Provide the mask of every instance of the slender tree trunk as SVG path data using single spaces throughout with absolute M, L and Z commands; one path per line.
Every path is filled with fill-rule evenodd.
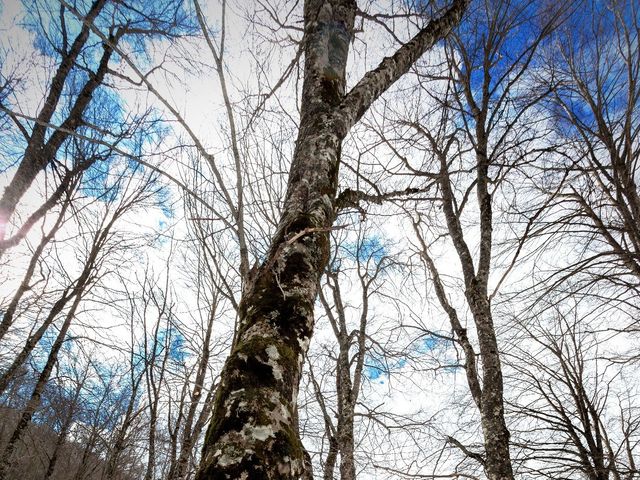
M 126 446 L 126 442 L 127 434 L 132 422 L 133 410 L 136 397 L 132 396 L 129 402 L 123 423 L 117 433 L 115 441 L 109 452 L 108 457 L 103 475 L 103 480 L 110 480 L 114 478 L 118 470 L 118 464 L 120 457 Z
M 72 480 L 83 480 L 87 473 L 89 460 L 93 451 L 98 435 L 95 428 L 93 428 L 88 440 L 83 450 L 83 453 L 77 469 L 75 474 Z
M 509 434 L 504 417 L 503 381 L 500 357 L 488 293 L 488 283 L 490 271 L 492 243 L 492 206 L 488 188 L 489 178 L 486 151 L 486 135 L 479 131 L 476 151 L 477 189 L 480 223 L 480 240 L 477 269 L 470 249 L 466 242 L 459 216 L 456 210 L 456 203 L 450 177 L 447 155 L 437 144 L 433 138 L 427 134 L 432 146 L 438 155 L 440 164 L 439 183 L 442 193 L 442 205 L 448 231 L 460 262 L 464 280 L 466 299 L 476 327 L 482 371 L 480 376 L 477 368 L 475 351 L 458 317 L 457 312 L 450 303 L 438 271 L 428 252 L 428 247 L 416 228 L 422 247 L 422 256 L 431 274 L 438 300 L 447 314 L 457 338 L 464 351 L 466 376 L 472 397 L 480 412 L 485 451 L 483 463 L 487 477 L 491 480 L 514 480 L 509 448 Z
M 28 338 L 23 347 L 0 377 L 0 395 L 5 391 L 15 374 L 26 361 L 31 353 L 36 347 L 46 332 L 51 326 L 69 301 L 76 295 L 76 292 L 69 293 L 69 289 L 65 289 L 58 300 L 54 304 L 46 318 L 40 327 Z
M 337 378 L 338 412 L 337 440 L 340 456 L 340 476 L 341 480 L 355 480 L 354 437 L 354 413 L 355 405 L 353 401 L 353 387 L 351 377 L 351 373 L 349 353 L 350 348 L 349 337 L 345 329 L 341 330 L 340 345 L 340 350 L 337 362 Z
M 329 451 L 326 458 L 324 466 L 323 479 L 326 480 L 334 480 L 334 472 L 337 461 L 337 457 L 339 452 L 338 442 L 335 436 L 329 434 Z
M 122 424 L 117 430 L 115 434 L 115 439 L 110 442 L 111 447 L 106 456 L 106 464 L 102 476 L 103 480 L 109 480 L 114 479 L 117 473 L 120 456 L 125 449 L 127 444 L 127 435 L 131 427 L 138 412 L 134 411 L 140 386 L 146 372 L 142 372 L 136 377 L 133 368 L 133 350 L 131 351 L 131 368 L 132 368 L 130 380 L 131 384 L 131 391 L 123 417 Z M 133 322 L 130 330 L 133 332 Z M 131 341 L 131 348 L 133 349 L 133 341 Z M 144 368 L 149 368 L 148 363 Z
M 66 442 L 67 436 L 74 419 L 74 415 L 83 386 L 81 381 L 79 382 L 72 401 L 70 404 L 69 410 L 65 418 L 59 434 L 53 451 L 48 463 L 44 478 L 44 480 L 48 480 L 52 477 L 59 458 L 60 451 Z
M 20 285 L 6 309 L 3 316 L 2 321 L 0 321 L 0 341 L 2 340 L 13 323 L 18 305 L 23 296 L 31 287 L 31 282 L 32 278 L 41 256 L 47 244 L 51 241 L 62 224 L 67 210 L 71 201 L 67 198 L 60 211 L 53 226 L 46 235 L 44 235 L 34 251 L 22 281 Z M 0 387 L 0 394 L 5 389 Z
M 184 478 L 187 472 L 189 463 L 189 459 L 193 452 L 193 448 L 198 437 L 203 427 L 204 421 L 204 416 L 208 413 L 212 398 L 213 387 L 209 392 L 204 400 L 203 410 L 196 420 L 196 411 L 201 401 L 203 388 L 210 357 L 210 350 L 209 346 L 213 330 L 213 326 L 216 315 L 216 309 L 212 308 L 209 315 L 206 332 L 203 341 L 203 350 L 199 361 L 193 389 L 190 396 L 189 408 L 185 419 L 180 452 L 177 458 L 170 468 L 167 480 L 180 480 Z
M 465 294 L 476 325 L 482 368 L 481 419 L 484 438 L 486 457 L 485 471 L 490 480 L 510 480 L 514 478 L 510 454 L 510 434 L 507 428 L 504 416 L 504 405 L 502 368 L 488 291 L 488 285 L 491 266 L 493 227 L 492 221 L 493 215 L 492 200 L 489 191 L 489 171 L 488 138 L 485 125 L 488 110 L 484 101 L 481 111 L 476 113 L 476 143 L 477 195 L 479 208 L 480 232 L 480 242 L 477 271 L 476 276 L 465 278 Z M 469 264 L 468 272 L 473 271 L 473 264 Z
M 503 382 L 502 371 L 493 321 L 488 301 L 486 297 L 473 294 L 468 295 L 477 330 L 482 367 L 482 381 L 481 406 L 480 410 L 486 457 L 485 462 L 485 470 L 490 480 L 510 480 L 514 479 L 509 449 L 509 440 L 510 434 L 507 428 L 504 417 Z M 474 310 L 481 310 L 475 314 Z
M 59 456 L 60 451 L 66 442 L 68 432 L 71 422 L 69 421 L 64 424 L 63 428 L 60 432 L 57 439 L 54 449 L 48 463 L 46 473 L 45 471 L 44 480 L 48 480 L 52 477 L 56 467 Z
M 21 415 L 20 419 L 0 457 L 0 480 L 5 480 L 10 459 L 16 447 L 17 443 L 30 423 L 33 416 L 40 404 L 41 396 L 48 381 L 54 366 L 57 361 L 59 352 L 63 344 L 72 320 L 75 316 L 75 313 L 82 297 L 78 294 L 54 342 L 44 367 L 39 376 L 30 398 L 26 406 Z
M 215 389 L 212 388 L 209 392 L 204 400 L 203 408 L 191 430 L 189 432 L 185 431 L 177 460 L 166 480 L 182 480 L 188 476 L 190 465 L 190 460 L 193 456 L 195 444 L 206 424 L 206 421 L 211 412 Z
M 40 341 L 70 300 L 75 297 L 73 306 L 78 302 L 84 293 L 90 281 L 91 273 L 93 272 L 99 252 L 109 230 L 114 220 L 112 220 L 106 230 L 100 233 L 95 240 L 83 270 L 72 288 L 71 286 L 64 290 L 60 298 L 55 302 L 41 326 L 30 336 L 20 352 L 8 368 L 0 377 L 0 394 L 6 389 L 14 374 L 24 363 Z

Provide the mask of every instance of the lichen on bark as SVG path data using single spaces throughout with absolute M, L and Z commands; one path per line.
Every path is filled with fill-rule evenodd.
M 341 145 L 349 130 L 376 98 L 410 68 L 412 62 L 383 63 L 358 84 L 365 93 L 354 91 L 345 96 L 345 71 L 357 8 L 355 0 L 306 0 L 304 6 L 304 33 L 305 63 L 299 129 L 281 218 L 266 258 L 245 288 L 239 308 L 239 324 L 235 343 L 221 375 L 197 480 L 238 479 L 299 479 L 309 463 L 297 431 L 296 402 L 303 361 L 313 332 L 315 302 L 319 278 L 329 259 L 329 233 L 336 217 L 336 198 Z M 457 22 L 467 2 L 463 0 L 455 0 L 450 10 L 442 17 L 431 22 L 410 42 L 395 52 L 402 58 L 416 59 Z

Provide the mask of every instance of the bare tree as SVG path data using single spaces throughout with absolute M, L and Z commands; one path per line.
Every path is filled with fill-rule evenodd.
M 536 65 L 538 52 L 562 17 L 563 9 L 553 10 L 525 2 L 495 2 L 473 5 L 462 29 L 448 38 L 441 66 L 416 70 L 421 82 L 414 95 L 426 104 L 409 103 L 405 112 L 398 113 L 395 132 L 382 129 L 379 134 L 415 181 L 416 192 L 431 188 L 436 201 L 423 202 L 424 209 L 409 210 L 418 245 L 417 250 L 432 283 L 437 300 L 449 321 L 455 344 L 459 346 L 469 390 L 480 415 L 484 452 L 479 455 L 452 437 L 447 443 L 460 449 L 462 454 L 480 464 L 490 479 L 513 479 L 514 473 L 509 441 L 510 434 L 505 420 L 503 370 L 493 303 L 504 281 L 519 259 L 533 223 L 540 213 L 534 214 L 522 231 L 507 230 L 508 238 L 502 238 L 503 231 L 494 232 L 499 220 L 496 209 L 513 197 L 512 183 L 526 176 L 518 173 L 545 151 L 546 128 L 535 120 L 535 110 L 550 90 L 530 88 L 529 72 Z M 446 239 L 455 256 L 455 261 L 459 266 L 459 283 L 448 280 L 452 273 L 437 256 Z M 495 258 L 496 247 L 510 242 L 515 246 L 499 259 Z M 464 311 L 469 311 L 473 329 L 467 326 Z
M 638 216 L 640 211 L 637 182 L 640 147 L 638 142 L 640 93 L 640 50 L 636 40 L 640 32 L 637 5 L 633 2 L 620 1 L 608 6 L 590 2 L 583 7 L 590 13 L 578 12 L 557 35 L 558 48 L 548 54 L 548 65 L 544 79 L 553 90 L 553 96 L 546 105 L 555 125 L 559 151 L 545 165 L 546 175 L 539 176 L 538 187 L 549 197 L 549 192 L 559 190 L 551 204 L 551 213 L 545 226 L 550 237 L 561 238 L 573 247 L 565 262 L 557 265 L 545 284 L 545 288 L 566 289 L 566 295 L 597 295 L 611 305 L 616 305 L 620 313 L 632 313 L 626 322 L 621 314 L 615 329 L 633 329 L 636 322 L 638 283 L 640 277 Z
M 336 346 L 326 345 L 321 346 L 321 354 L 329 357 L 324 363 L 315 357 L 309 368 L 310 381 L 322 419 L 328 449 L 323 462 L 323 479 L 333 480 L 337 465 L 341 479 L 356 479 L 358 467 L 356 449 L 359 444 L 358 433 L 367 429 L 359 428 L 358 421 L 365 422 L 360 392 L 370 369 L 372 335 L 369 328 L 373 315 L 369 307 L 380 290 L 385 270 L 393 265 L 385 249 L 374 234 L 361 226 L 355 235 L 336 240 L 331 261 L 321 283 L 319 298 L 335 339 Z M 332 368 L 327 372 L 319 372 L 317 366 L 327 362 Z M 350 299 L 357 295 L 359 303 Z M 350 282 L 356 283 L 352 288 Z M 358 452 L 365 455 L 369 452 Z
M 160 8 L 144 9 L 139 5 L 114 2 L 107 0 L 94 0 L 85 13 L 76 6 L 61 1 L 58 9 L 46 3 L 33 2 L 28 13 L 29 20 L 33 22 L 45 54 L 53 57 L 57 67 L 45 91 L 45 97 L 37 113 L 28 114 L 20 109 L 20 98 L 13 94 L 3 96 L 0 111 L 11 120 L 24 144 L 24 152 L 18 160 L 18 166 L 0 198 L 0 253 L 17 244 L 40 218 L 58 201 L 70 180 L 97 161 L 105 159 L 124 138 L 131 138 L 138 127 L 146 122 L 146 113 L 128 119 L 123 114 L 120 124 L 113 122 L 113 103 L 108 106 L 108 115 L 94 108 L 96 103 L 105 105 L 114 99 L 104 98 L 108 78 L 121 75 L 113 65 L 112 57 L 119 42 L 142 42 L 153 36 L 172 36 L 185 29 L 185 16 L 178 4 L 167 4 Z M 51 165 L 60 165 L 65 169 L 65 161 L 59 153 L 73 138 L 87 140 L 103 148 L 72 165 L 61 177 L 60 185 L 9 239 L 5 239 L 8 225 L 21 199 L 39 173 Z M 103 38 L 95 44 L 96 30 L 102 32 Z M 12 85 L 11 92 L 19 90 Z M 104 101 L 95 101 L 102 96 Z
M 265 259 L 257 269 L 244 292 L 239 311 L 240 320 L 236 342 L 223 371 L 205 444 L 198 479 L 221 478 L 226 475 L 239 478 L 297 478 L 305 471 L 303 450 L 295 426 L 295 404 L 304 356 L 313 330 L 314 316 L 313 307 L 317 292 L 317 282 L 329 258 L 328 235 L 335 219 L 335 202 L 341 143 L 351 128 L 379 96 L 459 21 L 468 2 L 456 1 L 443 13 L 430 22 L 409 41 L 358 82 L 349 93 L 345 93 L 346 62 L 357 9 L 354 1 L 324 2 L 309 0 L 304 4 L 304 28 L 305 69 L 298 139 L 291 166 L 283 213 Z
M 595 321 L 586 317 L 587 311 L 575 300 L 550 309 L 546 318 L 537 319 L 525 328 L 529 337 L 521 339 L 511 352 L 514 358 L 519 381 L 513 383 L 513 389 L 519 393 L 516 407 L 527 420 L 524 424 L 526 430 L 521 440 L 527 457 L 527 470 L 536 475 L 557 479 L 574 478 L 578 475 L 591 480 L 620 480 L 637 478 L 640 473 L 637 469 L 639 412 L 635 400 L 637 386 L 633 380 L 633 374 L 608 362 L 607 350 L 611 348 L 611 338 L 589 328 Z
M 383 6 L 350 0 L 238 3 L 178 2 L 35 0 L 26 18 L 37 40 L 32 63 L 47 63 L 43 99 L 35 110 L 24 98 L 19 77 L 3 70 L 0 79 L 0 127 L 12 140 L 0 147 L 14 175 L 0 200 L 0 253 L 3 257 L 0 344 L 0 478 L 147 480 L 314 478 L 353 480 L 370 472 L 394 478 L 458 478 L 504 480 L 525 477 L 636 480 L 640 425 L 633 368 L 639 270 L 637 183 L 638 17 L 634 2 L 552 4 L 530 0 L 389 2 Z M 171 86 L 211 77 L 213 127 L 198 125 Z M 398 256 L 391 260 L 369 243 L 371 223 L 398 242 Z M 239 70 L 229 46 L 242 36 L 239 21 L 249 28 Z M 38 189 L 38 204 L 28 212 L 29 189 Z M 394 405 L 406 387 L 413 401 Z M 149 215 L 162 202 L 163 220 Z M 118 188 L 104 187 L 115 174 Z M 582 11 L 593 14 L 588 29 Z
M 149 199 L 153 194 L 153 176 L 146 176 L 140 185 L 129 172 L 125 169 L 107 192 L 106 199 L 111 201 L 106 204 L 101 218 L 96 221 L 89 214 L 89 219 L 85 219 L 91 234 L 87 241 L 87 249 L 80 275 L 64 292 L 62 299 L 57 301 L 43 322 L 30 337 L 7 370 L 3 374 L 2 381 L 3 391 L 18 369 L 26 360 L 52 326 L 69 302 L 69 308 L 65 311 L 59 328 L 18 422 L 0 456 L 0 478 L 6 478 L 9 463 L 16 446 L 40 405 L 43 392 L 50 379 L 51 374 L 58 360 L 59 354 L 67 338 L 71 326 L 79 311 L 82 301 L 90 289 L 102 276 L 101 270 L 104 266 L 106 257 L 119 247 L 117 237 L 114 233 L 114 224 L 126 214 Z M 114 198 L 113 192 L 118 192 L 121 187 L 125 191 Z M 95 229 L 91 231 L 92 223 L 96 223 Z M 127 183 L 130 189 L 126 191 Z

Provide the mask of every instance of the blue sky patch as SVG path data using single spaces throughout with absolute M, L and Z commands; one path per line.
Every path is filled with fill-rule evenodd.
M 347 242 L 342 248 L 348 258 L 356 259 L 365 262 L 372 260 L 375 264 L 379 264 L 386 255 L 387 257 L 387 250 L 381 237 L 377 235 L 372 235 L 374 236 L 366 237 L 358 243 L 351 243 Z

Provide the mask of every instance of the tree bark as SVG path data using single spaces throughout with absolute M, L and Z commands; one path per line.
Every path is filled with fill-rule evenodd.
M 295 408 L 303 362 L 314 327 L 314 305 L 320 276 L 329 259 L 329 232 L 335 219 L 335 205 L 341 144 L 348 131 L 376 99 L 428 49 L 458 22 L 467 4 L 466 0 L 456 0 L 444 15 L 431 22 L 391 57 L 384 59 L 378 67 L 367 75 L 345 96 L 345 69 L 357 8 L 355 0 L 306 0 L 304 7 L 305 32 L 304 36 L 305 64 L 300 124 L 282 215 L 267 256 L 244 292 L 240 307 L 237 339 L 223 370 L 210 425 L 205 439 L 201 464 L 196 480 L 232 479 L 297 479 L 305 473 L 305 455 L 295 422 Z
M 488 192 L 488 164 L 485 152 L 486 141 L 484 135 L 478 135 L 481 152 L 476 152 L 477 166 L 477 186 L 480 223 L 480 241 L 477 272 L 474 266 L 473 257 L 465 240 L 461 224 L 454 207 L 454 196 L 447 168 L 447 160 L 443 154 L 439 155 L 441 166 L 439 181 L 442 191 L 443 200 L 442 204 L 449 232 L 461 263 L 465 286 L 465 295 L 476 327 L 482 371 L 479 377 L 474 360 L 466 359 L 467 368 L 472 367 L 467 373 L 470 389 L 480 411 L 485 450 L 485 470 L 489 480 L 510 480 L 514 479 L 509 450 L 509 434 L 504 417 L 503 382 L 501 363 L 488 292 L 488 284 L 492 244 L 492 211 L 491 198 Z M 474 352 L 465 348 L 466 333 L 460 326 L 456 316 L 445 307 L 448 311 L 454 331 L 458 333 L 466 355 L 470 355 Z M 440 298 L 443 307 L 447 304 Z

